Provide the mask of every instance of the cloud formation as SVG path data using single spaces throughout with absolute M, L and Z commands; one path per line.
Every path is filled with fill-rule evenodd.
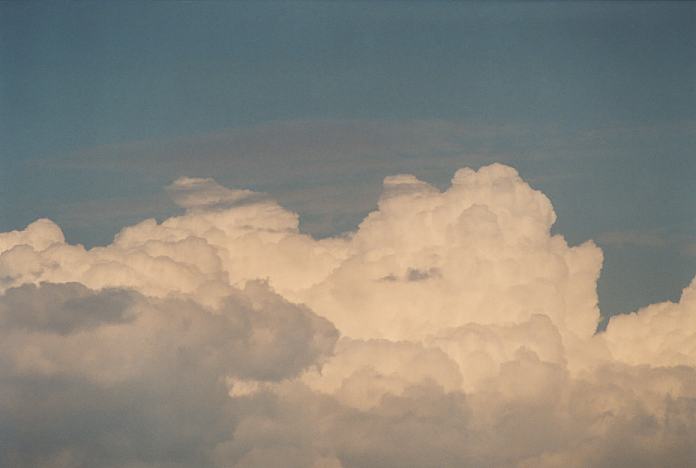
M 603 252 L 591 241 L 573 247 L 549 230 L 557 218 L 549 200 L 522 180 L 513 168 L 496 164 L 477 170 L 459 169 L 444 192 L 410 175 L 387 176 L 377 209 L 366 217 L 355 232 L 319 240 L 300 232 L 298 216 L 263 194 L 225 188 L 208 178 L 179 178 L 166 189 L 185 212 L 159 223 L 151 219 L 123 229 L 109 245 L 90 249 L 66 243 L 60 228 L 49 220 L 38 220 L 23 230 L 0 235 L 0 465 L 23 467 L 313 467 L 494 466 L 498 467 L 687 466 L 696 456 L 696 281 L 685 289 L 680 303 L 655 304 L 628 315 L 611 318 L 605 332 L 595 333 L 600 318 L 596 290 Z

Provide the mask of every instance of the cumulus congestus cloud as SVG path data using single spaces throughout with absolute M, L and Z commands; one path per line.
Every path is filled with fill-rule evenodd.
M 407 174 L 388 177 L 378 205 L 351 234 L 318 240 L 300 232 L 298 217 L 264 194 L 224 188 L 211 179 L 179 178 L 167 190 L 186 212 L 159 223 L 151 219 L 123 229 L 109 245 L 88 249 L 66 243 L 59 226 L 40 219 L 23 230 L 0 234 L 0 462 L 3 466 L 76 467 L 317 467 L 490 466 L 503 467 L 608 466 L 690 466 L 696 456 L 696 282 L 687 287 L 680 302 L 651 305 L 633 314 L 612 318 L 605 332 L 594 334 L 600 317 L 596 288 L 603 252 L 591 241 L 573 247 L 549 232 L 556 216 L 547 197 L 528 186 L 512 168 L 494 164 L 477 170 L 459 169 L 445 192 Z

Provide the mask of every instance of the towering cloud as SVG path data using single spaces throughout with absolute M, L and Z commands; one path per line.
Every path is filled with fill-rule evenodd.
M 687 287 L 680 302 L 652 305 L 633 314 L 612 318 L 605 332 L 595 334 L 600 315 L 595 291 L 603 254 L 591 241 L 573 247 L 549 231 L 556 218 L 550 200 L 524 182 L 511 167 L 492 165 L 477 170 L 461 169 L 444 192 L 407 174 L 386 178 L 378 207 L 351 234 L 318 240 L 300 232 L 298 217 L 262 193 L 224 188 L 211 179 L 180 178 L 167 189 L 185 213 L 158 223 L 151 219 L 123 229 L 110 245 L 88 249 L 66 243 L 59 226 L 41 219 L 22 230 L 0 235 L 0 466 L 216 467 L 565 466 L 688 466 L 696 457 L 696 285 Z

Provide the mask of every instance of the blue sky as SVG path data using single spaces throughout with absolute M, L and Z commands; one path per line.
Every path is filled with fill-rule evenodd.
M 628 311 L 651 302 L 675 298 L 696 272 L 696 4 L 684 2 L 462 3 L 440 2 L 244 2 L 217 3 L 195 2 L 8 2 L 0 4 L 0 231 L 20 228 L 39 217 L 50 217 L 61 225 L 70 241 L 91 245 L 107 243 L 121 226 L 153 215 L 160 219 L 177 211 L 161 189 L 179 175 L 212 176 L 224 184 L 266 191 L 302 215 L 303 228 L 319 236 L 352 229 L 375 204 L 383 176 L 407 171 L 444 188 L 456 168 L 500 161 L 516 166 L 524 178 L 551 197 L 559 218 L 555 229 L 574 243 L 594 238 L 606 253 L 599 289 L 604 314 Z

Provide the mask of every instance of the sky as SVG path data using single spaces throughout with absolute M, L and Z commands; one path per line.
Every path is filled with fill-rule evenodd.
M 180 175 L 213 176 L 225 184 L 265 191 L 285 199 L 288 206 L 301 214 L 308 232 L 320 236 L 351 230 L 375 205 L 383 176 L 409 171 L 443 187 L 454 169 L 499 161 L 509 163 L 552 198 L 560 218 L 555 228 L 576 243 L 592 238 L 601 243 L 607 256 L 599 290 L 604 311 L 609 315 L 667 298 L 674 299 L 696 269 L 695 201 L 691 187 L 696 176 L 696 55 L 695 7 L 687 2 L 588 3 L 314 2 L 74 3 L 9 2 L 1 5 L 0 147 L 2 192 L 0 230 L 19 229 L 40 216 L 57 220 L 70 240 L 90 246 L 109 242 L 123 224 L 175 212 L 160 189 Z
M 401 466 L 598 467 L 687 466 L 696 456 L 696 140 L 696 4 L 688 2 L 143 2 L 0 2 L 0 466 L 144 468 L 236 467 L 359 468 Z

